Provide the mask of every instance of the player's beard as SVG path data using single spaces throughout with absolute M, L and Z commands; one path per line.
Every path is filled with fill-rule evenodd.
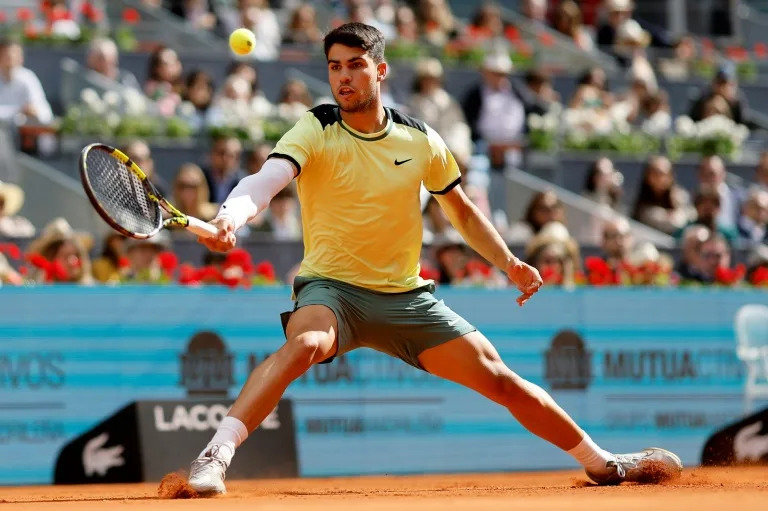
M 356 113 L 363 112 L 372 108 L 376 98 L 375 88 L 370 90 L 368 94 L 355 102 L 346 106 L 344 106 L 336 92 L 334 92 L 334 97 L 341 110 L 348 113 Z

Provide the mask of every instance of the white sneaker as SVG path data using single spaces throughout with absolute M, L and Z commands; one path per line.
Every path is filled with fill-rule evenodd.
M 587 470 L 587 475 L 596 483 L 600 485 L 616 485 L 622 482 L 659 483 L 680 477 L 683 467 L 680 458 L 672 452 L 659 448 L 648 448 L 640 452 L 628 454 L 616 454 L 614 460 L 607 462 L 605 471 L 601 473 L 592 473 Z
M 226 488 L 224 484 L 225 474 L 227 467 L 226 462 L 218 458 L 219 445 L 213 445 L 203 456 L 193 461 L 191 465 L 188 481 L 190 486 L 201 495 L 209 495 L 222 494 L 226 493 Z

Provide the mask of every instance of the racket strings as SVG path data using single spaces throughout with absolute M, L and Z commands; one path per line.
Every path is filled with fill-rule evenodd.
M 140 180 L 125 163 L 119 160 L 104 150 L 90 150 L 86 158 L 85 167 L 92 192 L 106 214 L 115 222 L 126 230 L 138 234 L 150 234 L 156 231 L 161 221 L 160 209 L 155 201 L 149 198 L 148 192 Z

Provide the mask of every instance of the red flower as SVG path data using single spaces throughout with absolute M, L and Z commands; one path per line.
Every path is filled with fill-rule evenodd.
M 157 255 L 160 266 L 164 272 L 168 275 L 172 274 L 178 265 L 178 258 L 175 253 L 168 251 L 164 251 Z
M 179 283 L 183 285 L 190 285 L 199 284 L 198 273 L 196 269 L 192 265 L 188 264 L 182 264 L 179 268 Z
M 45 282 L 67 281 L 69 276 L 67 271 L 65 267 L 60 261 L 55 261 L 50 264 L 46 270 Z
M 6 243 L 4 244 L 0 244 L 0 253 L 4 253 L 8 255 L 12 259 L 18 260 L 21 256 L 21 251 L 17 244 L 10 243 Z
M 439 280 L 440 275 L 438 270 L 428 265 L 422 265 L 420 271 L 420 277 L 425 280 L 432 280 L 436 281 Z
M 728 285 L 733 285 L 742 279 L 746 272 L 746 267 L 742 264 L 738 265 L 732 269 L 724 267 L 718 267 L 715 272 L 715 282 L 719 284 Z
M 253 266 L 250 254 L 247 250 L 240 248 L 236 248 L 228 253 L 225 260 L 224 265 L 225 268 L 235 266 L 240 267 L 247 275 L 253 271 Z
M 16 17 L 18 21 L 25 22 L 29 22 L 34 18 L 34 14 L 32 10 L 28 8 L 24 7 L 19 7 L 16 12 Z
M 588 271 L 593 272 L 602 273 L 600 274 L 609 273 L 612 271 L 610 267 L 607 262 L 602 259 L 598 257 L 593 256 L 585 257 L 585 267 Z
M 214 266 L 206 266 L 197 271 L 196 279 L 202 283 L 207 284 L 218 284 L 222 282 L 221 272 Z
M 763 266 L 756 269 L 753 273 L 750 280 L 753 285 L 758 286 L 763 286 L 768 285 L 768 266 Z
M 267 280 L 272 281 L 276 280 L 276 275 L 274 267 L 269 261 L 261 261 L 256 267 L 256 273 L 266 278 Z
M 63 20 L 71 20 L 72 16 L 67 9 L 66 6 L 58 4 L 59 5 L 54 6 L 48 14 L 49 19 L 53 22 Z
M 131 8 L 127 8 L 123 10 L 122 17 L 123 21 L 130 24 L 135 24 L 139 22 L 141 17 L 137 9 Z
M 27 266 L 21 266 L 18 271 L 22 276 L 27 276 L 29 272 L 29 270 Z
M 129 259 L 126 257 L 120 257 L 118 260 L 118 264 L 119 268 L 129 268 L 131 264 Z
M 758 42 L 754 44 L 753 50 L 754 54 L 759 58 L 764 58 L 768 57 L 768 45 L 763 42 Z
M 42 270 L 47 270 L 50 266 L 50 262 L 46 258 L 39 254 L 33 253 L 28 256 L 27 259 L 31 265 L 32 264 L 35 267 Z
M 557 285 L 562 283 L 563 279 L 562 275 L 554 266 L 548 266 L 541 269 L 540 275 L 544 284 L 552 284 Z
M 477 260 L 470 260 L 465 266 L 465 270 L 468 275 L 481 275 L 487 277 L 491 275 L 492 269 L 487 265 Z

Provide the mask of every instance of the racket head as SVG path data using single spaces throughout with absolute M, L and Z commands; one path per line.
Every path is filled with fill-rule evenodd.
M 82 151 L 79 160 L 79 167 L 82 184 L 90 202 L 105 222 L 117 231 L 127 236 L 140 239 L 150 238 L 158 233 L 163 226 L 163 218 L 159 203 L 159 195 L 138 165 L 116 148 L 100 143 L 87 145 Z

